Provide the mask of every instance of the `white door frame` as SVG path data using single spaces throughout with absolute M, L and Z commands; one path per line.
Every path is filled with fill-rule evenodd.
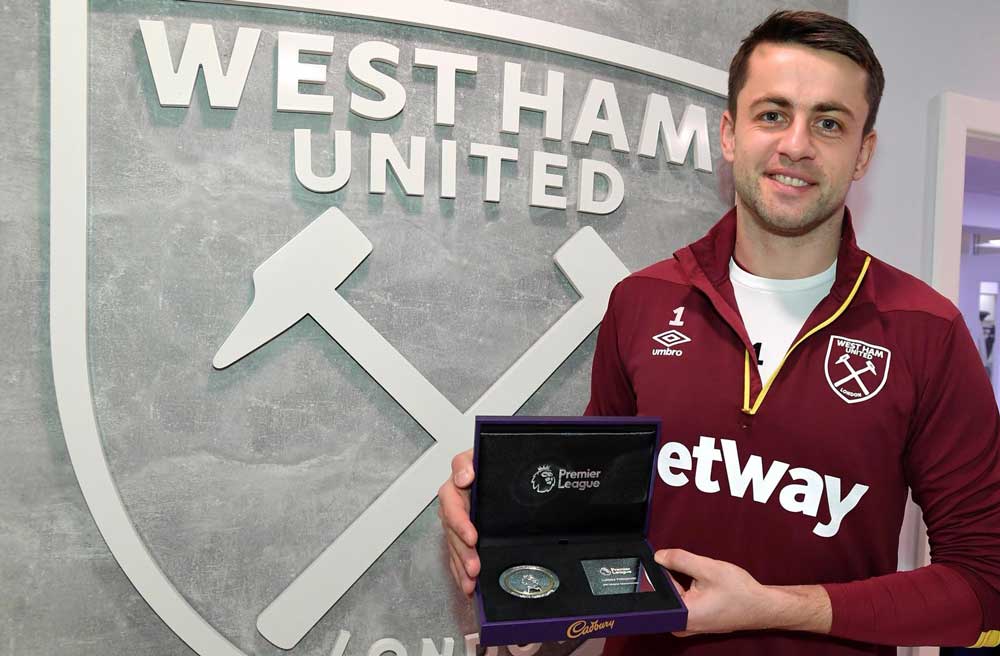
M 931 240 L 931 283 L 934 288 L 957 304 L 958 298 L 967 136 L 1000 141 L 1000 103 L 948 92 L 935 97 L 930 106 L 929 123 L 936 132 L 930 144 L 926 208 Z

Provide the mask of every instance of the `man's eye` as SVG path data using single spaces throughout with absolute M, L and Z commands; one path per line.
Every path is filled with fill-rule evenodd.
M 836 130 L 840 127 L 838 122 L 832 119 L 827 118 L 820 120 L 819 124 L 822 129 L 826 131 L 832 131 Z
M 775 122 L 780 120 L 780 113 L 773 111 L 762 113 L 761 117 L 763 121 L 768 122 Z

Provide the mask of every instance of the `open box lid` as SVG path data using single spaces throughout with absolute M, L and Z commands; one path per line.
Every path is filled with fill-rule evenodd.
M 481 543 L 543 537 L 562 539 L 616 535 L 646 536 L 654 457 L 660 434 L 660 420 L 656 418 L 628 417 L 477 417 L 475 440 L 475 483 L 472 490 L 472 519 L 478 530 Z

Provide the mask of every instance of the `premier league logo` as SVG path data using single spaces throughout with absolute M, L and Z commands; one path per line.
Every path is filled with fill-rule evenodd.
M 550 465 L 539 466 L 531 479 L 531 485 L 533 490 L 538 493 L 548 493 L 555 487 L 556 481 L 555 476 L 552 471 Z
M 888 376 L 891 357 L 889 349 L 859 340 L 833 335 L 830 339 L 825 361 L 825 376 L 831 388 L 842 400 L 849 404 L 859 403 L 870 399 L 878 394 L 884 386 Z

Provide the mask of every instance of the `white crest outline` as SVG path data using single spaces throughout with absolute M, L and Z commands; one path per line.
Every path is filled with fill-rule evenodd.
M 133 525 L 119 495 L 102 446 L 92 398 L 87 341 L 87 230 L 88 0 L 50 0 L 50 147 L 50 340 L 54 383 L 60 419 L 69 455 L 85 501 L 111 553 L 140 594 L 176 635 L 201 656 L 246 656 L 202 617 L 164 575 Z M 722 97 L 726 96 L 726 73 L 677 56 L 596 33 L 508 13 L 449 2 L 407 3 L 379 0 L 357 3 L 346 0 L 301 0 L 295 3 L 266 0 L 191 0 L 199 2 L 297 10 L 370 19 L 479 36 L 577 56 L 669 80 Z M 280 647 L 291 648 L 298 640 L 264 635 Z M 601 320 L 600 315 L 569 350 L 567 357 Z M 527 352 L 496 383 L 506 383 Z M 621 278 L 628 273 L 619 260 Z
M 830 387 L 840 399 L 849 404 L 854 404 L 863 402 L 875 397 L 883 388 L 888 378 L 892 351 L 886 347 L 869 343 L 862 340 L 836 335 L 831 335 L 826 353 L 824 357 L 824 375 Z M 882 376 L 878 386 L 875 390 L 864 396 L 854 399 L 846 396 L 839 391 L 835 386 L 830 374 L 830 356 L 834 342 L 838 339 L 864 345 L 870 348 L 880 350 L 886 352 L 886 359 Z

